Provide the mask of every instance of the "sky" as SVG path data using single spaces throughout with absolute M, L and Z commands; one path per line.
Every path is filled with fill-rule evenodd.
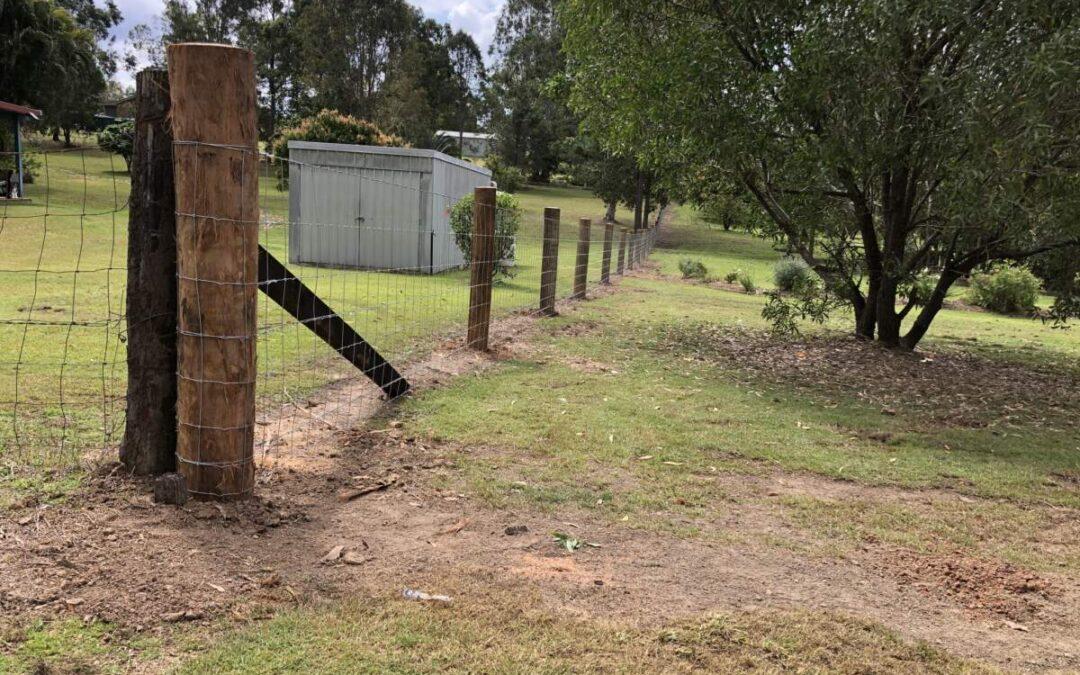
M 409 0 L 411 4 L 421 9 L 426 16 L 451 25 L 456 30 L 463 30 L 471 34 L 485 55 L 493 38 L 496 21 L 504 0 Z M 115 0 L 123 15 L 123 21 L 113 32 L 118 45 L 122 48 L 130 29 L 137 24 L 144 23 L 152 24 L 155 17 L 161 13 L 164 0 Z M 126 87 L 134 84 L 134 73 L 120 72 L 116 78 Z

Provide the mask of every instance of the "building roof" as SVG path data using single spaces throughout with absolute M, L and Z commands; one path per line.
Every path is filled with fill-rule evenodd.
M 0 112 L 7 112 L 19 115 L 28 116 L 34 119 L 39 119 L 43 111 L 7 102 L 0 101 Z
M 473 132 L 462 132 L 451 130 L 439 130 L 435 132 L 437 136 L 447 136 L 455 138 L 462 137 L 462 138 L 471 139 L 490 140 L 494 138 L 494 134 Z

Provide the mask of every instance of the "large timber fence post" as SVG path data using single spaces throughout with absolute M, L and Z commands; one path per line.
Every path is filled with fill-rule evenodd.
M 253 492 L 257 315 L 258 167 L 254 54 L 244 49 L 212 44 L 172 44 L 167 49 L 171 103 L 176 196 L 176 231 L 178 251 L 178 430 L 177 463 L 189 493 L 197 498 L 243 499 Z
M 130 168 L 131 182 L 128 234 L 128 277 L 126 297 L 127 333 L 127 410 L 124 435 L 119 454 L 121 462 L 134 474 L 155 475 L 174 470 L 176 459 L 177 329 L 176 213 L 174 195 L 171 130 L 169 121 L 170 101 L 168 74 L 163 70 L 147 68 L 136 75 L 136 106 L 134 144 Z
M 495 225 L 497 201 L 495 187 L 478 187 L 474 189 L 473 224 L 471 240 L 471 254 L 470 295 L 468 314 L 467 346 L 482 351 L 488 350 L 491 311 L 492 287 L 495 265 Z
M 588 266 L 591 231 L 591 220 L 583 217 L 579 222 L 579 233 L 575 269 L 573 292 L 571 298 L 576 299 L 585 299 L 586 295 Z
M 550 316 L 556 316 L 555 304 L 558 270 L 559 238 L 560 217 L 561 213 L 559 208 L 548 207 L 543 210 L 543 237 L 541 271 L 540 302 L 540 310 L 543 315 Z

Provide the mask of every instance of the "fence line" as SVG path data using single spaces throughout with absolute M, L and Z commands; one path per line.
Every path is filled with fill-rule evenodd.
M 240 233 L 233 248 L 251 252 L 258 243 L 392 365 L 409 366 L 432 354 L 448 360 L 468 348 L 470 298 L 483 284 L 490 290 L 489 320 L 497 323 L 511 316 L 552 315 L 556 299 L 579 295 L 573 281 L 582 270 L 589 290 L 640 265 L 655 242 L 655 230 L 614 232 L 613 226 L 594 224 L 586 230 L 551 225 L 574 214 L 524 213 L 512 207 L 486 205 L 493 229 L 477 234 L 472 216 L 458 232 L 436 232 L 416 218 L 415 204 L 430 198 L 434 209 L 453 218 L 458 200 L 452 194 L 380 175 L 268 156 L 250 147 L 177 138 L 172 147 L 195 191 L 190 203 L 177 202 L 176 217 L 181 247 L 200 242 L 208 246 L 231 231 Z M 0 203 L 0 280 L 4 280 L 8 298 L 0 305 L 0 382 L 0 465 L 12 470 L 27 467 L 68 467 L 114 454 L 124 427 L 127 330 L 155 319 L 153 315 L 131 316 L 125 312 L 128 185 L 119 158 L 84 149 L 28 154 L 37 181 L 27 186 L 28 202 Z M 242 427 L 256 448 L 256 459 L 302 451 L 305 429 L 350 426 L 350 421 L 380 405 L 385 397 L 356 367 L 311 331 L 326 313 L 299 321 L 266 294 L 249 295 L 272 284 L 291 283 L 284 277 L 259 279 L 245 262 L 235 275 L 214 272 L 221 260 L 206 246 L 177 270 L 182 315 L 186 297 L 193 312 L 211 300 L 222 307 L 220 317 L 197 312 L 179 324 L 178 343 L 204 360 L 211 342 L 222 356 L 216 376 L 203 366 L 177 369 L 178 387 L 196 386 L 195 405 L 178 424 L 219 440 Z M 345 178 L 363 190 L 377 186 L 386 203 L 372 206 L 362 223 L 290 218 L 290 187 L 279 188 L 284 172 L 317 180 L 311 200 L 339 199 Z M 295 234 L 302 227 L 326 250 L 353 240 L 378 264 L 336 265 L 296 261 Z M 219 211 L 209 200 L 227 180 L 210 174 L 219 166 L 240 166 L 241 189 L 258 189 L 259 213 Z M 253 423 L 228 418 L 218 395 L 223 389 L 252 390 Z M 206 456 L 208 445 L 197 445 L 199 452 L 181 459 L 196 467 L 214 466 L 219 474 L 239 467 L 243 462 Z M 235 363 L 242 344 L 253 345 L 257 368 L 249 373 Z M 229 323 L 246 308 L 254 317 L 254 331 L 232 330 Z M 426 246 L 426 257 L 409 263 L 404 254 L 417 252 L 419 243 Z M 463 260 L 438 272 L 429 263 L 436 260 Z M 493 273 L 471 277 L 476 265 Z M 248 483 L 241 482 L 235 492 L 246 495 Z M 469 263 L 467 251 L 482 253 Z M 344 349 L 361 347 L 350 342 L 338 345 Z

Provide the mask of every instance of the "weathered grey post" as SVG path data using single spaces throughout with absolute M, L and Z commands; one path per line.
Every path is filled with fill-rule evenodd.
M 602 284 L 610 284 L 610 274 L 612 251 L 614 228 L 614 224 L 608 221 L 605 226 L 601 272 L 601 278 L 600 280 Z
M 584 299 L 586 295 L 588 264 L 591 232 L 591 220 L 583 217 L 579 222 L 579 234 L 575 270 L 574 285 L 572 299 Z
M 124 435 L 119 454 L 120 460 L 130 472 L 142 475 L 155 475 L 174 470 L 176 461 L 177 337 L 177 313 L 176 224 L 168 72 L 160 69 L 148 69 L 137 73 L 134 147 L 130 166 L 131 186 L 128 232 L 128 276 L 125 312 L 130 319 L 127 329 L 127 412 Z
M 560 208 L 544 208 L 543 219 L 543 236 L 540 291 L 540 310 L 543 315 L 550 316 L 556 315 L 555 302 L 557 279 L 559 244 Z
M 474 189 L 473 223 L 471 251 L 470 299 L 468 313 L 467 346 L 480 351 L 487 351 L 489 344 L 492 290 L 495 261 L 496 187 L 478 187 Z

